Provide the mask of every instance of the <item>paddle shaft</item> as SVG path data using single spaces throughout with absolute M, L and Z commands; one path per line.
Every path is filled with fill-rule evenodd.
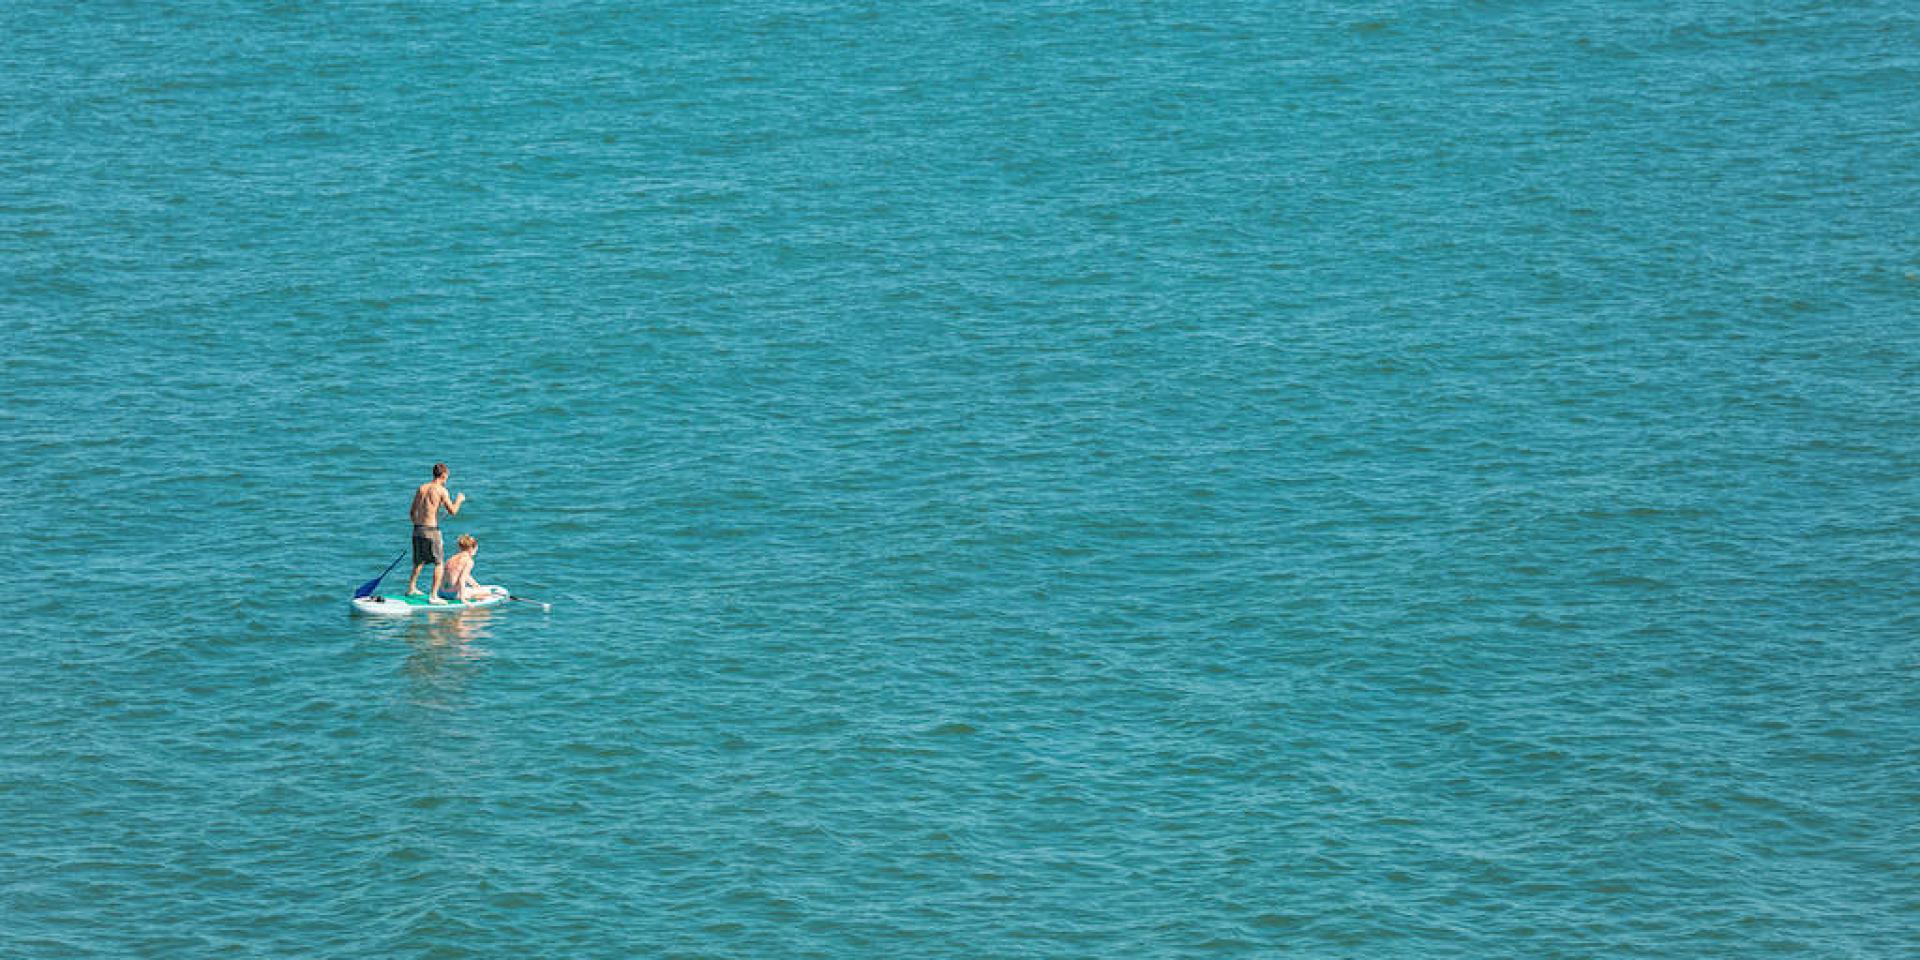
M 380 575 L 364 584 L 356 592 L 356 597 L 369 595 L 378 588 L 379 583 L 405 558 L 407 552 L 403 551 Z

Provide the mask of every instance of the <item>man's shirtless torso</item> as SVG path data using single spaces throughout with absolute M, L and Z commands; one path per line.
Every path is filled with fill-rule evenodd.
M 416 527 L 433 528 L 437 527 L 439 513 L 442 508 L 451 507 L 452 501 L 445 488 L 444 484 L 438 481 L 432 481 L 421 485 L 417 490 L 410 508 L 411 521 Z

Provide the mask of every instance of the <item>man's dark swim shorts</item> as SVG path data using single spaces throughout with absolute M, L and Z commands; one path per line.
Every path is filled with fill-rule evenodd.
M 436 527 L 425 527 L 417 525 L 413 527 L 412 543 L 413 561 L 415 565 L 430 564 L 438 565 L 443 562 L 441 531 Z

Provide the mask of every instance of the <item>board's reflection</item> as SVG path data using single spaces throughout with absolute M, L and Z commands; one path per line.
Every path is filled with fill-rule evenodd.
M 480 643 L 493 636 L 489 624 L 496 611 L 483 608 L 455 613 L 408 618 L 402 635 L 410 650 L 402 668 L 413 683 L 412 700 L 419 705 L 455 708 L 468 682 L 478 670 L 479 662 L 491 655 Z

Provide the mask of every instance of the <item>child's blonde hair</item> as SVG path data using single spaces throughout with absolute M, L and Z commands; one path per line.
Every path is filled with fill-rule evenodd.
M 458 548 L 464 551 L 477 548 L 477 540 L 470 534 L 463 534 L 456 541 Z

